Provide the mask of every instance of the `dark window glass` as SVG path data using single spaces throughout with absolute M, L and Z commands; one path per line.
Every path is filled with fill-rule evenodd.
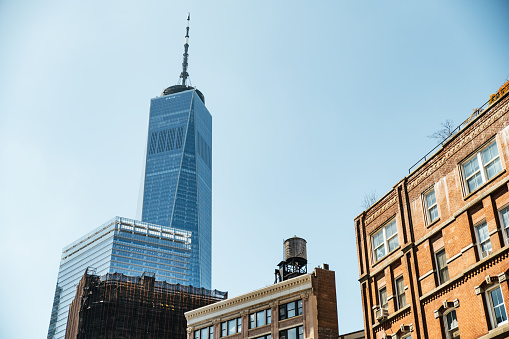
M 255 328 L 255 315 L 254 313 L 249 315 L 249 328 L 252 329 L 250 328 Z
M 271 309 L 267 309 L 269 310 L 266 310 L 266 323 L 269 324 L 271 323 Z
M 302 315 L 302 310 L 303 312 L 302 305 L 302 300 L 298 300 L 297 303 L 297 315 Z
M 449 280 L 448 267 L 447 268 L 445 249 L 442 249 L 436 253 L 436 261 L 438 273 L 439 280 L 439 284 L 443 284 Z

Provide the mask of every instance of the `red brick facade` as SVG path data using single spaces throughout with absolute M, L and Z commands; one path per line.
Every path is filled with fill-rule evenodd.
M 506 93 L 450 138 L 431 158 L 394 186 L 392 190 L 355 219 L 361 290 L 366 338 L 452 338 L 459 335 L 463 338 L 509 338 L 509 324 L 503 316 L 509 314 L 509 243 L 502 214 L 509 205 L 509 93 Z M 393 237 L 392 220 L 396 222 L 397 235 Z M 483 173 L 474 171 L 476 163 Z M 380 255 L 375 260 L 375 247 Z M 432 199 L 434 189 L 436 208 Z M 387 311 L 380 310 L 382 302 Z M 496 148 L 500 157 L 496 161 Z M 470 175 L 470 168 L 477 174 Z

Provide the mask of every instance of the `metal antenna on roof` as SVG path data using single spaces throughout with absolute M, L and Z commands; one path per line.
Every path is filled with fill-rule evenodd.
M 188 64 L 188 60 L 189 36 L 189 31 L 190 13 L 188 13 L 187 22 L 186 33 L 185 40 L 185 44 L 184 46 L 185 50 L 183 56 L 183 64 L 182 62 L 183 69 L 180 75 L 180 77 L 182 80 L 182 85 L 186 86 L 186 80 L 188 79 L 189 75 L 187 71 Z

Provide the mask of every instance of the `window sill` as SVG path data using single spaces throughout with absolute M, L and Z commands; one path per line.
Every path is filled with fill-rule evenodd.
M 478 187 L 473 191 L 467 194 L 463 199 L 466 200 L 477 193 L 485 187 L 494 181 L 507 171 L 504 169 L 501 171 L 492 178 L 484 183 Z M 466 186 L 465 187 L 466 189 Z
M 479 337 L 479 339 L 488 339 L 495 338 L 501 335 L 502 334 L 507 333 L 509 330 L 509 323 L 505 323 L 505 324 L 499 326 L 489 331 L 486 335 Z
M 440 222 L 440 221 L 441 220 L 439 216 L 437 219 L 430 223 L 426 225 L 427 228 L 431 228 L 431 227 L 436 225 L 436 224 Z
M 410 310 L 411 305 L 407 305 L 402 308 L 391 314 L 383 321 L 381 322 L 377 321 L 376 323 L 372 325 L 372 328 L 375 328 L 379 326 L 380 324 L 385 323 L 391 320 L 392 319 L 397 317 L 405 312 Z

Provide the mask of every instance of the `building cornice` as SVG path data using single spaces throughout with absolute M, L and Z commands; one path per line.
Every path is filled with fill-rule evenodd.
M 301 276 L 291 279 L 257 290 L 229 299 L 209 305 L 185 313 L 185 315 L 189 325 L 192 323 L 196 323 L 197 318 L 201 318 L 224 311 L 226 313 L 252 306 L 258 303 L 267 302 L 281 296 L 304 291 L 312 288 L 312 274 L 306 274 Z M 221 314 L 216 315 L 220 316 Z

